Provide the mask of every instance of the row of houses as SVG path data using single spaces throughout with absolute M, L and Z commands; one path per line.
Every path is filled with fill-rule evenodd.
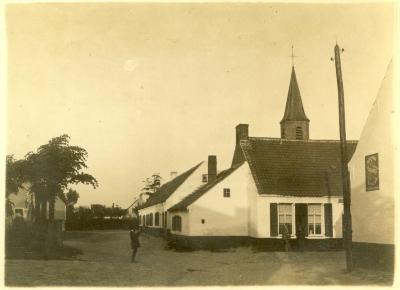
M 309 140 L 309 121 L 304 110 L 294 67 L 292 67 L 291 76 L 284 115 L 280 123 L 281 138 L 262 138 L 249 136 L 249 126 L 245 124 L 236 125 L 236 138 L 231 167 L 221 170 L 217 166 L 217 157 L 212 155 L 166 183 L 139 208 L 140 224 L 148 231 L 159 234 L 168 234 L 170 240 L 181 246 L 192 248 L 225 247 L 252 242 L 272 250 L 282 248 L 282 235 L 284 224 L 289 230 L 292 244 L 301 236 L 305 236 L 305 243 L 308 249 L 329 249 L 342 247 L 343 233 L 343 197 L 340 167 L 340 146 L 338 140 Z M 393 271 L 394 266 L 395 220 L 394 200 L 396 167 L 395 162 L 395 104 L 393 96 L 393 68 L 390 62 L 359 141 L 348 141 L 347 145 L 352 199 L 351 205 L 353 236 L 353 261 L 356 266 L 376 267 L 385 270 Z
M 270 249 L 280 249 L 283 244 L 282 235 L 284 226 L 289 229 L 291 241 L 294 247 L 298 238 L 304 236 L 306 247 L 314 249 L 328 249 L 340 247 L 342 243 L 343 231 L 343 208 L 342 183 L 340 169 L 340 144 L 338 140 L 309 140 L 309 120 L 305 114 L 294 66 L 292 68 L 286 105 L 283 117 L 280 123 L 281 138 L 249 137 L 249 124 L 240 124 L 236 126 L 236 136 L 231 167 L 220 170 L 217 165 L 217 157 L 213 155 L 198 163 L 165 184 L 139 208 L 140 223 L 148 232 L 169 234 L 169 238 L 177 245 L 192 248 L 225 247 L 240 244 L 255 243 Z M 357 146 L 357 141 L 348 141 L 348 160 L 350 160 Z

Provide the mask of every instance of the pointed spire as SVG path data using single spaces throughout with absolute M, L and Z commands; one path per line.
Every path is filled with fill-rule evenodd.
M 296 77 L 294 66 L 292 65 L 291 79 L 290 82 L 287 99 L 285 111 L 283 118 L 281 121 L 281 123 L 285 121 L 309 121 L 305 114 L 299 89 Z

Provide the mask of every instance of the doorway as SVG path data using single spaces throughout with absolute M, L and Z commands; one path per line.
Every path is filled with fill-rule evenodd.
M 303 234 L 303 236 L 307 236 L 308 231 L 307 226 L 308 228 L 308 217 L 307 204 L 301 203 L 297 204 L 295 204 L 295 216 L 296 232 L 296 236 L 299 237 L 299 235 Z M 302 233 L 299 233 L 301 229 Z

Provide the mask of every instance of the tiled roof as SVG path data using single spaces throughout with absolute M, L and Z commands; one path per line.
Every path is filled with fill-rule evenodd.
M 340 145 L 340 141 L 318 140 L 310 140 L 306 141 L 294 140 L 284 140 L 276 138 L 250 138 L 240 143 L 256 184 L 259 194 L 274 194 L 296 196 L 324 196 L 329 195 L 338 196 L 342 196 L 341 161 Z M 356 141 L 348 141 L 347 151 L 349 160 L 354 153 L 357 143 Z
M 306 117 L 302 102 L 301 96 L 297 81 L 295 71 L 293 66 L 292 69 L 291 78 L 290 82 L 287 99 L 284 116 L 281 122 L 288 121 L 308 121 L 310 120 Z
M 212 188 L 227 177 L 243 164 L 243 162 L 235 166 L 230 168 L 223 171 L 218 174 L 216 179 L 202 186 L 187 196 L 179 202 L 170 208 L 169 207 L 168 211 L 174 211 L 185 210 L 186 208 L 197 200 L 206 193 Z
M 155 193 L 151 195 L 145 203 L 138 208 L 141 209 L 149 207 L 165 201 L 170 196 L 174 193 L 177 189 L 203 162 L 201 162 L 185 172 L 179 175 L 170 181 L 162 185 Z

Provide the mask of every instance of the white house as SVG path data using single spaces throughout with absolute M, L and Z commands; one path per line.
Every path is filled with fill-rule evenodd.
M 193 248 L 222 247 L 253 242 L 268 249 L 278 249 L 283 247 L 282 233 L 284 224 L 289 229 L 293 246 L 296 246 L 296 239 L 301 236 L 306 248 L 315 249 L 325 249 L 341 247 L 342 241 L 342 216 L 343 212 L 342 185 L 340 170 L 340 143 L 336 140 L 309 140 L 309 120 L 305 114 L 293 66 L 285 112 L 281 124 L 281 138 L 259 138 L 249 137 L 247 124 L 241 124 L 236 127 L 236 145 L 231 168 L 221 172 L 206 184 L 191 193 L 187 192 L 187 196 L 172 206 L 168 210 L 172 225 L 172 238 L 178 246 Z M 348 144 L 348 158 L 350 159 L 358 143 L 351 140 Z
M 139 217 L 140 225 L 146 229 L 146 231 L 158 234 L 163 234 L 170 230 L 172 226 L 172 220 L 168 216 L 167 208 L 180 201 L 187 195 L 207 182 L 209 178 L 213 178 L 217 173 L 209 170 L 217 166 L 212 166 L 212 164 L 216 162 L 216 156 L 209 156 L 206 162 L 201 162 L 181 174 L 174 177 L 168 182 L 164 184 L 152 195 L 148 199 L 144 204 L 139 207 Z
M 356 150 L 349 164 L 351 183 L 351 191 L 352 201 L 351 205 L 353 236 L 353 258 L 355 266 L 371 266 L 393 271 L 394 259 L 394 236 L 395 213 L 394 209 L 395 195 L 394 183 L 395 179 L 394 171 L 395 149 L 393 137 L 395 133 L 395 124 L 393 106 L 393 69 L 391 63 L 388 68 L 375 101 L 363 130 Z

